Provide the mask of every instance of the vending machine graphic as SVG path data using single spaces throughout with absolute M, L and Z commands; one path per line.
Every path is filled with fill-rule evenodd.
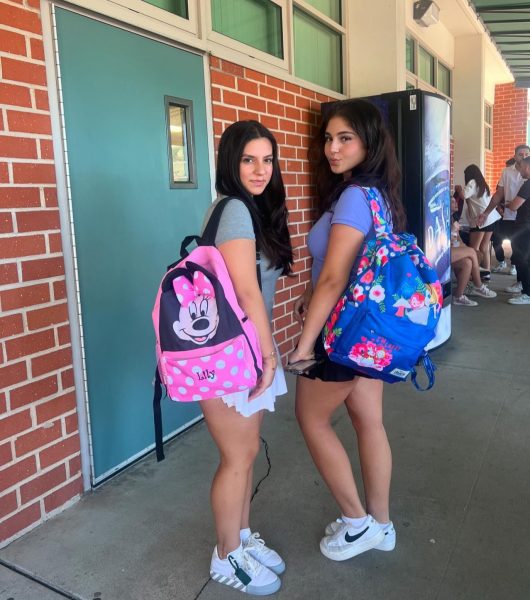
M 380 109 L 393 136 L 402 173 L 401 195 L 407 212 L 407 231 L 415 235 L 421 248 L 436 269 L 442 286 L 444 299 L 442 312 L 435 339 L 427 347 L 435 348 L 447 340 L 451 333 L 450 206 L 450 103 L 445 97 L 418 89 L 399 92 L 392 92 L 366 98 L 375 104 Z M 334 103 L 326 103 L 322 105 L 323 114 Z

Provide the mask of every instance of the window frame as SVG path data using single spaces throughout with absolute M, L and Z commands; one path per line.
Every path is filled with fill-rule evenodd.
M 412 33 L 407 31 L 406 38 L 411 40 L 413 44 L 413 64 L 414 72 L 406 68 L 406 82 L 416 88 L 436 93 L 445 97 L 452 101 L 453 81 L 453 69 L 446 63 L 442 60 L 424 44 L 419 41 Z M 433 58 L 433 84 L 431 84 L 420 77 L 419 72 L 419 59 L 420 47 Z M 449 90 L 450 94 L 448 95 L 438 87 L 439 83 L 438 78 L 438 64 L 448 70 L 449 76 Z M 406 65 L 406 56 L 405 63 Z
M 186 99 L 165 95 L 164 102 L 166 121 L 168 153 L 169 185 L 170 189 L 196 189 L 198 185 L 195 146 L 193 108 L 193 101 Z M 171 142 L 170 106 L 178 106 L 184 109 L 186 131 L 187 135 L 188 180 L 183 182 L 175 181 L 173 166 L 173 154 Z
M 493 110 L 494 106 L 485 100 L 484 103 L 484 150 L 492 152 L 493 150 Z M 487 118 L 488 108 L 491 115 L 491 121 L 488 121 Z M 489 136 L 487 134 L 487 131 L 489 131 Z M 488 136 L 489 138 L 489 145 L 488 143 Z

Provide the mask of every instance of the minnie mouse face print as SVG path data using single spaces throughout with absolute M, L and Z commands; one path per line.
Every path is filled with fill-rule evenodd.
M 219 318 L 214 289 L 209 279 L 201 272 L 195 270 L 193 283 L 183 276 L 179 276 L 172 282 L 177 298 L 181 305 L 178 320 L 173 322 L 173 330 L 180 339 L 193 342 L 199 346 L 203 345 L 216 335 L 219 322 Z

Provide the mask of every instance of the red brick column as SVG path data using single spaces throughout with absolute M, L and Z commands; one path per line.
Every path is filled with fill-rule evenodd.
M 518 88 L 513 84 L 500 84 L 495 87 L 495 100 L 493 114 L 493 163 L 491 179 L 487 179 L 494 191 L 506 160 L 513 156 L 514 149 L 517 145 L 526 143 L 527 129 L 527 108 L 528 90 L 524 88 Z
M 39 6 L 39 0 L 0 0 L 0 391 L 0 544 L 43 520 L 81 492 L 80 457 L 66 293 L 50 121 Z
M 310 261 L 307 249 L 307 235 L 312 223 L 311 215 L 313 195 L 307 158 L 307 149 L 319 117 L 321 102 L 333 99 L 326 96 L 271 76 L 217 58 L 211 57 L 211 90 L 213 106 L 214 132 L 216 145 L 225 128 L 234 121 L 244 119 L 257 119 L 273 132 L 279 145 L 280 165 L 286 187 L 289 216 L 289 227 L 295 255 L 294 277 L 284 277 L 279 280 L 273 313 L 275 337 L 282 354 L 290 352 L 301 330 L 291 316 L 294 301 L 304 290 L 310 274 Z

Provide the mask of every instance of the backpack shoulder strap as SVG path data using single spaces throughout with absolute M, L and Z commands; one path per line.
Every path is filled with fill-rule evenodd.
M 393 233 L 392 229 L 386 219 L 383 208 L 379 199 L 377 189 L 372 187 L 353 186 L 362 190 L 368 202 L 371 211 L 375 231 L 377 236 L 384 234 L 391 234 Z
M 155 434 L 155 445 L 157 462 L 161 461 L 165 458 L 163 450 L 163 433 L 162 426 L 161 403 L 162 393 L 161 380 L 157 363 L 155 371 L 155 375 L 153 383 L 154 387 L 153 404 L 153 410 Z
M 222 198 L 219 202 L 218 202 L 211 214 L 202 236 L 202 244 L 215 245 L 215 239 L 220 222 L 222 214 L 227 205 L 230 200 L 239 198 L 233 196 Z M 261 256 L 259 248 L 257 232 L 258 226 L 252 214 L 249 210 L 256 240 L 256 270 L 259 287 L 262 288 L 261 279 Z

